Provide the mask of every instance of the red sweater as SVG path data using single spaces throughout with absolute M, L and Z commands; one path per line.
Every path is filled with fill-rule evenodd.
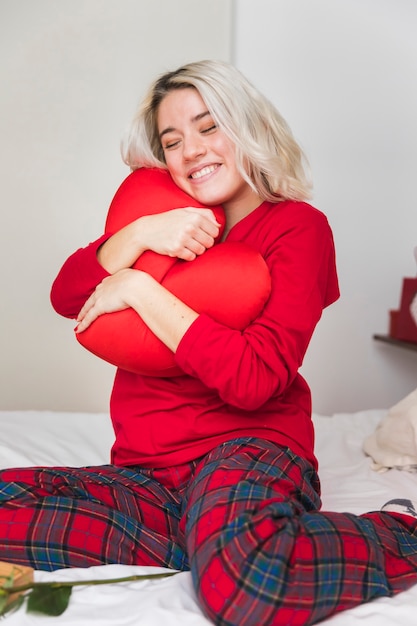
M 243 241 L 260 252 L 268 265 L 272 280 L 272 293 L 260 316 L 242 332 L 229 329 L 203 314 L 193 323 L 180 342 L 175 357 L 184 374 L 169 379 L 138 375 L 117 369 L 110 404 L 110 411 L 115 433 L 115 442 L 112 448 L 112 462 L 118 465 L 140 465 L 148 467 L 161 467 L 179 464 L 201 456 L 217 445 L 232 438 L 247 436 L 261 437 L 288 447 L 317 466 L 314 454 L 314 435 L 311 417 L 311 397 L 308 385 L 298 372 L 313 332 L 324 308 L 334 302 L 339 296 L 333 239 L 326 217 L 318 210 L 303 202 L 286 201 L 276 204 L 265 202 L 231 229 L 227 241 Z M 97 261 L 96 251 L 107 235 L 75 252 L 65 263 L 52 286 L 51 301 L 56 311 L 67 317 L 75 318 L 88 296 L 107 274 Z

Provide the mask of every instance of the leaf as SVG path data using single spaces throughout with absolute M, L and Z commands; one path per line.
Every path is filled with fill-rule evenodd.
M 121 578 L 94 580 L 85 580 L 58 582 L 31 582 L 21 585 L 13 586 L 12 582 L 12 578 L 6 580 L 3 585 L 0 585 L 0 617 L 6 614 L 10 611 L 18 609 L 26 599 L 28 600 L 26 609 L 28 613 L 35 613 L 52 616 L 59 616 L 64 613 L 68 607 L 73 587 L 80 586 L 114 584 L 132 581 L 158 579 L 163 578 L 177 574 L 177 571 L 156 574 L 142 575 L 134 575 Z M 14 600 L 10 601 L 12 594 L 21 594 Z
M 7 603 L 9 599 L 9 594 L 5 592 L 2 590 L 0 590 L 0 616 L 4 614 L 6 612 L 5 609 Z
M 35 587 L 28 596 L 27 611 L 29 613 L 39 613 L 51 616 L 60 616 L 67 609 L 72 591 L 72 587 L 68 586 L 61 586 L 55 583 L 44 587 Z
M 22 606 L 25 600 L 25 598 L 23 595 L 19 595 L 19 596 L 7 604 L 7 608 L 2 612 L 0 612 L 0 616 L 15 612 Z
M 13 585 L 13 572 L 11 572 L 9 576 L 2 582 L 2 586 L 0 588 L 0 616 L 4 615 L 11 610 L 12 604 L 10 601 L 10 590 Z M 15 604 L 13 601 L 13 605 Z

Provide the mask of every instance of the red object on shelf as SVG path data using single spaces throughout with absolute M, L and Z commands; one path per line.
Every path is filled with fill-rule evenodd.
M 399 310 L 390 311 L 390 325 L 389 334 L 392 338 L 410 342 L 417 343 L 417 325 L 411 314 L 410 307 L 413 300 L 417 293 L 417 277 L 415 278 L 404 278 L 403 281 L 402 291 Z

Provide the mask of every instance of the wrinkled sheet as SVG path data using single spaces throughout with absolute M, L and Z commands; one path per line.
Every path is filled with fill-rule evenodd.
M 391 470 L 382 474 L 372 471 L 371 460 L 363 453 L 362 446 L 365 437 L 372 433 L 387 411 L 378 409 L 348 414 L 338 414 L 331 417 L 314 415 L 316 434 L 316 453 L 319 460 L 324 510 L 349 511 L 357 514 L 378 509 L 390 498 L 407 497 L 417 500 L 417 475 L 405 471 Z M 164 579 L 82 587 L 75 588 L 67 611 L 59 617 L 27 615 L 23 607 L 3 620 L 7 626 L 79 626 L 85 624 L 103 626 L 209 626 L 210 622 L 201 613 L 192 588 L 190 574 L 186 572 Z M 0 467 L 40 465 L 91 465 L 108 463 L 113 434 L 107 414 L 70 413 L 41 411 L 0 411 Z M 333 626 L 414 626 L 417 622 L 417 586 L 393 598 L 383 598 L 337 615 L 320 623 Z M 35 572 L 35 579 L 44 581 L 104 579 L 165 571 L 160 568 L 108 565 L 82 569 L 67 569 L 54 572 Z

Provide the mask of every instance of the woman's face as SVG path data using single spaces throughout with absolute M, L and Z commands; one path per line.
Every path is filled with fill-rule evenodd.
M 251 210 L 260 204 L 260 199 L 243 179 L 236 166 L 234 145 L 215 123 L 198 91 L 192 87 L 170 91 L 160 103 L 157 118 L 159 135 L 168 169 L 173 179 L 178 186 L 201 203 L 209 206 L 222 204 L 226 211 L 230 208 Z

